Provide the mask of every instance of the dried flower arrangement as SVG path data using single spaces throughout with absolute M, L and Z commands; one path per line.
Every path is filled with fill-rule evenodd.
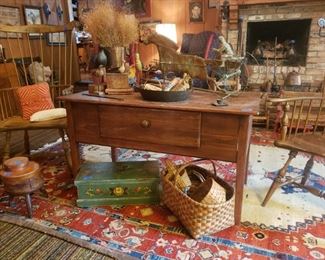
M 118 10 L 113 6 L 107 3 L 102 3 L 97 5 L 92 11 L 83 15 L 82 20 L 85 26 L 85 29 L 92 35 L 93 41 L 97 43 L 103 47 L 127 47 L 131 43 L 138 39 L 138 21 L 134 15 L 128 15 L 122 11 Z

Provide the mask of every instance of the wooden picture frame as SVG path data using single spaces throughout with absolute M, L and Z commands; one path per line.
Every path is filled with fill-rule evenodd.
M 63 32 L 57 32 L 55 33 L 48 33 L 47 36 L 47 41 L 48 45 L 65 45 L 66 43 L 66 34 Z
M 193 0 L 189 2 L 189 22 L 192 23 L 203 23 L 204 21 L 204 1 L 202 0 Z
M 128 4 L 127 1 L 124 1 L 123 8 L 126 12 L 133 14 L 135 14 L 136 17 L 150 17 L 151 15 L 151 0 L 130 0 Z
M 25 24 L 28 25 L 38 25 L 43 24 L 42 9 L 40 6 L 35 6 L 25 5 L 23 6 L 24 12 Z M 38 37 L 41 35 L 38 33 L 30 33 L 29 36 L 32 37 Z
M 208 8 L 216 8 L 217 6 L 217 1 L 220 1 L 218 0 L 208 0 Z
M 1 24 L 12 25 L 21 25 L 21 21 L 20 8 L 18 7 L 12 6 L 8 6 L 0 5 L 0 22 Z M 8 38 L 21 38 L 21 34 L 19 33 L 8 33 Z M 7 38 L 7 34 L 3 32 L 0 33 L 0 38 Z

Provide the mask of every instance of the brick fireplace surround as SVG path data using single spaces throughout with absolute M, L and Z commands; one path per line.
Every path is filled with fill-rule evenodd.
M 238 15 L 243 19 L 242 26 L 242 34 L 243 50 L 246 50 L 247 22 L 272 21 L 296 20 L 301 19 L 311 19 L 311 23 L 307 53 L 306 65 L 300 68 L 300 72 L 302 83 L 311 86 L 313 90 L 317 89 L 324 79 L 325 73 L 325 36 L 320 37 L 319 32 L 318 19 L 325 16 L 325 0 L 311 1 L 273 4 L 238 5 Z M 251 73 L 249 79 L 249 84 L 263 84 L 266 80 L 266 66 L 248 65 L 249 69 Z M 299 67 L 284 66 L 276 67 L 276 77 L 279 84 L 283 85 L 283 78 L 282 74 L 286 74 L 294 70 L 298 71 Z M 229 22 L 233 22 L 228 31 L 228 40 L 236 50 L 238 30 L 234 23 L 234 19 Z M 271 81 L 273 78 L 273 66 L 268 68 L 268 77 Z M 325 34 L 325 29 L 322 30 Z

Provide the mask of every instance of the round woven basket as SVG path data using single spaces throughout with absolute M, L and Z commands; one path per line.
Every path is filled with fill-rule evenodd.
M 171 179 L 164 176 L 162 176 L 162 185 L 163 189 L 162 198 L 163 203 L 168 207 L 184 226 L 193 238 L 198 238 L 203 235 L 210 234 L 220 231 L 234 225 L 234 191 L 233 187 L 217 176 L 206 169 L 196 165 L 192 163 L 188 163 L 179 167 L 175 177 Z M 180 172 L 185 168 L 192 182 L 197 181 L 197 177 L 192 181 L 193 172 L 199 172 L 205 179 L 212 178 L 225 189 L 226 199 L 224 202 L 211 204 L 207 204 L 195 201 L 189 196 L 178 188 L 176 184 L 176 180 Z M 196 186 L 196 190 L 200 186 Z

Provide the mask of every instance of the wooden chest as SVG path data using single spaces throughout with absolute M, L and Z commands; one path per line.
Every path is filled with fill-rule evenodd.
M 116 162 L 94 163 L 86 163 L 82 164 L 79 173 L 74 182 L 77 187 L 78 193 L 77 206 L 84 207 L 106 205 L 148 204 L 152 204 L 159 203 L 159 168 L 158 161 L 137 161 L 135 162 Z

